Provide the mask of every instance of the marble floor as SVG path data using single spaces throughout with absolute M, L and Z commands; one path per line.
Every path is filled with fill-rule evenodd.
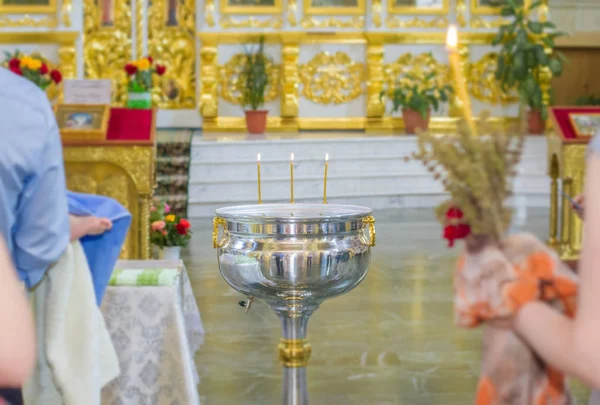
M 457 250 L 448 250 L 440 237 L 440 229 L 429 208 L 376 213 L 378 238 L 378 245 L 374 250 L 370 272 L 364 282 L 347 295 L 325 302 L 313 316 L 309 325 L 309 339 L 314 347 L 308 373 L 311 403 L 318 405 L 386 405 L 399 404 L 422 405 L 472 405 L 478 374 L 480 332 L 455 329 L 452 318 L 452 290 L 451 279 Z M 281 372 L 277 357 L 277 345 L 280 331 L 278 319 L 264 303 L 255 303 L 248 315 L 236 304 L 242 298 L 224 282 L 219 273 L 211 243 L 212 223 L 208 220 L 199 220 L 194 224 L 195 236 L 185 257 L 206 331 L 205 341 L 196 358 L 201 380 L 199 387 L 202 405 L 263 405 L 280 404 Z M 527 223 L 523 228 L 542 236 L 547 235 L 547 210 L 537 209 L 528 211 Z M 576 382 L 572 382 L 578 405 L 586 403 L 588 391 Z

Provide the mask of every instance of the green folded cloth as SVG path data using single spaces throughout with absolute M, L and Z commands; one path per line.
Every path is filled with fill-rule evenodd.
M 115 269 L 109 282 L 109 286 L 170 286 L 174 285 L 179 274 L 179 269 L 163 269 L 159 268 L 153 269 L 126 269 Z

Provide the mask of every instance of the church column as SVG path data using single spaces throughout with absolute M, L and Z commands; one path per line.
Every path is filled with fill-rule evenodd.
M 201 37 L 200 62 L 201 66 L 200 71 L 201 90 L 200 103 L 200 113 L 203 119 L 204 128 L 208 129 L 217 125 L 218 107 L 218 75 L 219 71 L 217 55 L 218 51 L 218 46 L 216 40 L 210 40 L 205 37 Z
M 383 73 L 384 69 L 383 63 L 384 57 L 384 51 L 383 36 L 375 34 L 367 34 L 367 48 L 366 52 L 367 60 L 367 115 L 366 130 L 378 130 L 383 129 L 385 106 L 380 97 L 381 92 L 384 84 L 384 77 Z
M 282 58 L 282 64 L 281 71 L 282 75 L 281 118 L 281 130 L 298 131 L 298 84 L 299 80 L 298 71 L 299 41 L 299 36 L 295 35 L 292 36 L 286 35 L 283 37 Z

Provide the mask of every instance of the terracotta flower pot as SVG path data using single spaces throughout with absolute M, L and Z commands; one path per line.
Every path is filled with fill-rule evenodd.
M 527 115 L 528 121 L 528 130 L 529 134 L 545 134 L 545 122 L 542 116 L 541 111 L 528 111 Z
M 266 128 L 268 110 L 258 110 L 254 111 L 250 111 L 245 111 L 246 122 L 247 128 L 249 133 L 254 134 L 261 134 L 265 132 Z
M 420 129 L 424 131 L 428 129 L 430 118 L 431 112 L 432 111 L 428 110 L 427 117 L 425 118 L 417 111 L 410 109 L 405 108 L 402 112 L 405 128 L 406 134 L 415 134 L 417 129 Z

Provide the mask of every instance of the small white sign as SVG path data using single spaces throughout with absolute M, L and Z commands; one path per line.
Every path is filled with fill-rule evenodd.
M 111 104 L 111 80 L 65 80 L 64 85 L 64 104 Z

